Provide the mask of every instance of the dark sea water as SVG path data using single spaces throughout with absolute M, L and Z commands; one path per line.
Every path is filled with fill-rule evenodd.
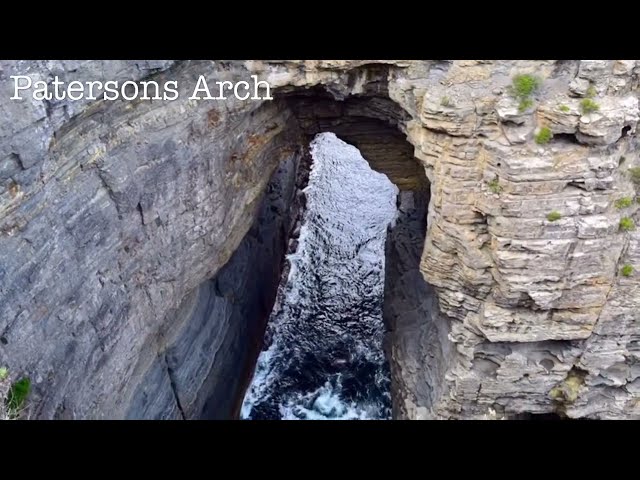
M 311 145 L 313 165 L 306 191 L 307 206 L 296 252 L 288 257 L 291 267 L 267 327 L 264 349 L 259 356 L 255 373 L 242 405 L 241 419 L 386 419 L 391 418 L 390 376 L 382 345 L 384 333 L 382 310 L 384 282 L 384 249 L 387 227 L 395 220 L 397 188 L 383 175 L 372 171 L 357 149 L 341 141 L 332 132 L 317 135 Z

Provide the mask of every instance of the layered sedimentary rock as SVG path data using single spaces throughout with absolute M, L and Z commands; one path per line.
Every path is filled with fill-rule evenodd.
M 191 306 L 206 302 L 207 283 L 220 272 L 256 220 L 267 183 L 278 165 L 297 156 L 303 137 L 322 128 L 342 128 L 341 137 L 353 136 L 374 167 L 388 174 L 405 191 L 423 191 L 423 170 L 430 184 L 426 236 L 419 269 L 426 284 L 416 288 L 429 298 L 423 304 L 412 299 L 404 313 L 395 310 L 390 341 L 396 416 L 410 418 L 499 418 L 524 413 L 557 413 L 571 417 L 639 418 L 640 299 L 638 274 L 621 275 L 623 265 L 640 267 L 639 233 L 620 229 L 620 218 L 638 219 L 633 169 L 638 167 L 638 61 L 505 61 L 41 62 L 2 62 L 0 66 L 0 363 L 33 379 L 32 412 L 35 417 L 103 418 L 159 415 L 140 406 L 140 391 L 184 331 L 199 332 Z M 9 75 L 24 74 L 38 78 L 93 79 L 97 74 L 104 79 L 166 78 L 192 87 L 200 74 L 237 82 L 254 73 L 273 85 L 275 101 L 189 101 L 186 91 L 175 101 L 62 102 L 10 101 Z M 514 75 L 530 73 L 541 77 L 541 87 L 523 104 L 510 88 Z M 404 133 L 423 169 L 397 149 L 383 125 Z M 190 385 L 184 387 L 187 410 L 201 413 L 206 395 L 193 397 Z M 405 285 L 399 295 L 418 283 L 412 266 L 386 293 Z M 181 379 L 202 385 L 216 375 L 203 366 L 196 379 L 186 372 Z M 548 144 L 538 144 L 533 138 L 546 126 L 554 136 Z M 215 328 L 208 324 L 208 355 L 215 353 Z M 305 101 L 315 104 L 311 119 L 297 108 Z M 599 108 L 588 113 L 582 101 L 588 96 Z M 409 336 L 402 324 L 421 334 Z M 195 342 L 196 332 L 182 341 Z

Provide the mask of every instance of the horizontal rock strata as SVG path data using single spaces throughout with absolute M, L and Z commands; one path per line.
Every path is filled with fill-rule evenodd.
M 410 322 L 421 334 L 418 346 L 392 348 L 397 415 L 409 418 L 502 418 L 525 413 L 597 418 L 640 418 L 639 230 L 620 230 L 621 218 L 639 221 L 636 202 L 638 157 L 638 61 L 573 61 L 236 61 L 232 62 L 34 61 L 0 62 L 0 200 L 0 360 L 14 375 L 27 374 L 33 380 L 32 415 L 39 418 L 122 418 L 134 410 L 148 416 L 165 415 L 141 406 L 139 394 L 150 377 L 168 396 L 172 356 L 158 362 L 185 326 L 174 325 L 181 307 L 206 303 L 206 285 L 230 259 L 255 221 L 271 173 L 300 150 L 300 132 L 344 125 L 342 136 L 355 135 L 376 168 L 389 174 L 405 190 L 422 191 L 424 173 L 430 185 L 426 236 L 419 269 L 433 296 L 429 314 Z M 176 101 L 59 102 L 9 101 L 10 74 L 69 80 L 162 78 L 176 80 L 186 89 Z M 255 74 L 272 84 L 275 101 L 189 102 L 188 91 L 200 74 L 234 82 Z M 421 168 L 391 143 L 371 141 L 382 124 L 405 135 Z M 524 101 L 513 92 L 512 79 L 521 73 L 539 76 L 541 86 Z M 305 101 L 318 105 L 327 98 L 345 108 L 338 116 L 315 112 L 306 119 L 297 108 Z M 535 142 L 543 129 L 553 135 L 548 144 Z M 625 264 L 636 268 L 627 277 L 620 272 Z M 181 389 L 187 399 L 194 385 Z M 196 411 L 204 406 L 185 400 Z

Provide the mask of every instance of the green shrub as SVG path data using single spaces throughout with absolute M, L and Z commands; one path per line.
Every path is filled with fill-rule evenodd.
M 545 126 L 540 129 L 538 133 L 535 137 L 535 142 L 538 144 L 546 144 L 553 138 L 553 134 L 549 128 Z
M 636 185 L 640 185 L 640 167 L 634 167 L 629 169 L 629 174 L 631 178 L 631 179 Z
M 634 220 L 628 217 L 622 217 L 620 221 L 619 226 L 620 230 L 625 231 L 630 231 L 635 229 L 635 225 Z
M 583 114 L 587 114 L 598 111 L 600 107 L 599 106 L 595 101 L 589 98 L 585 98 L 580 103 Z
M 503 188 L 499 183 L 499 179 L 498 178 L 494 178 L 494 179 L 487 183 L 488 187 L 492 192 L 496 194 L 500 194 L 502 192 Z
M 541 80 L 537 77 L 527 74 L 519 74 L 513 77 L 512 84 L 512 88 L 513 94 L 517 97 L 522 99 L 528 97 L 534 93 L 539 88 L 541 84 Z
M 440 102 L 441 106 L 449 107 L 451 106 L 451 102 L 449 97 L 445 96 L 443 97 L 442 97 Z
M 527 74 L 518 74 L 512 78 L 512 85 L 510 89 L 511 94 L 520 101 L 518 108 L 519 113 L 522 113 L 533 106 L 533 100 L 529 97 L 541 86 L 541 80 L 535 76 Z
M 592 85 L 590 85 L 587 90 L 586 92 L 586 96 L 589 98 L 591 98 L 595 97 L 597 93 L 595 87 Z
M 558 107 L 560 111 L 565 112 L 565 113 L 570 111 L 570 109 L 567 105 L 563 104 Z
M 23 407 L 27 397 L 30 392 L 31 383 L 29 378 L 24 377 L 13 384 L 10 389 L 6 401 L 7 407 L 12 417 L 13 416 L 17 416 Z
M 615 203 L 615 207 L 618 209 L 622 209 L 627 208 L 631 206 L 634 200 L 630 197 L 623 197 L 621 198 L 616 200 Z
M 6 379 L 8 375 L 8 369 L 5 367 L 0 367 L 0 381 L 2 381 Z
M 626 277 L 627 277 L 631 276 L 634 270 L 632 265 L 627 264 L 623 266 L 621 270 L 621 274 Z
M 554 222 L 562 218 L 562 216 L 560 212 L 556 211 L 551 211 L 546 217 L 549 222 Z

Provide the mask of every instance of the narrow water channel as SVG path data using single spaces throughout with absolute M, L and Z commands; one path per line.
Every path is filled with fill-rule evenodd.
M 396 217 L 396 198 L 399 190 L 383 175 L 372 170 L 356 148 L 341 141 L 332 133 L 323 133 L 316 136 L 310 146 L 313 164 L 306 191 L 307 205 L 296 251 L 288 256 L 290 267 L 283 276 L 277 300 L 268 323 L 263 350 L 259 356 L 253 378 L 242 405 L 241 419 L 387 419 L 391 417 L 390 377 L 388 363 L 383 352 L 384 327 L 382 313 L 384 289 L 385 243 L 388 227 Z

